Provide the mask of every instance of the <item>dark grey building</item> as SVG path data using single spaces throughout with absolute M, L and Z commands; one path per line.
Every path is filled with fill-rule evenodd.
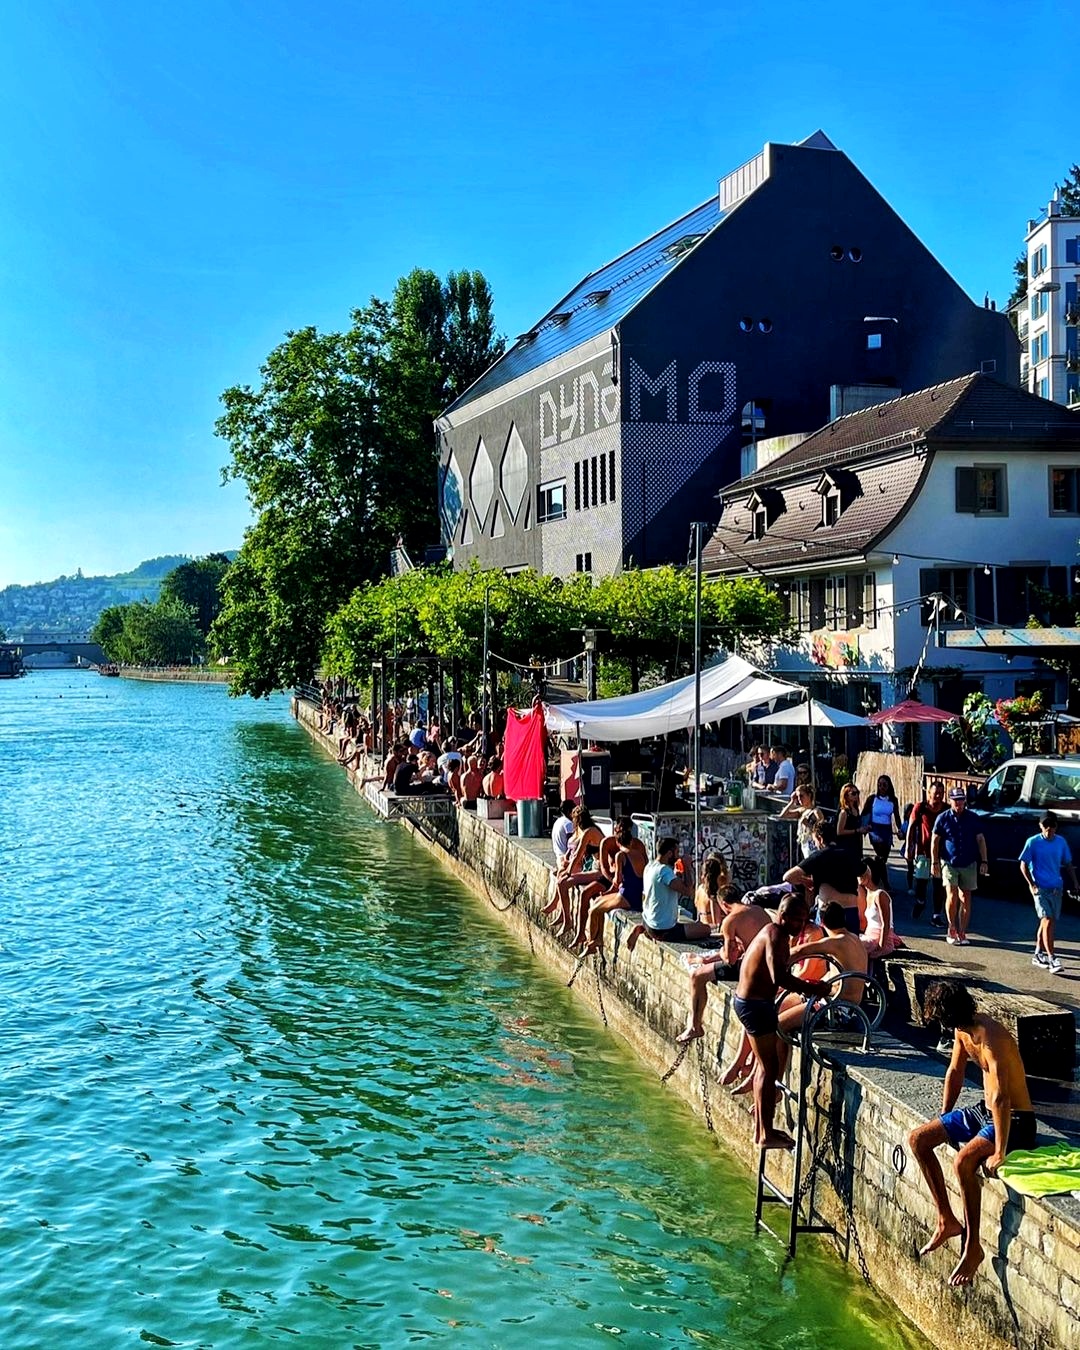
M 472 559 L 508 569 L 530 566 L 554 575 L 586 570 L 599 574 L 686 558 L 689 522 L 717 518 L 716 491 L 742 474 L 745 440 L 811 431 L 840 413 L 979 370 L 1016 382 L 1020 349 L 1005 315 L 973 303 L 852 163 L 820 132 L 798 145 L 773 144 L 722 180 L 715 196 L 581 281 L 438 419 L 443 537 L 459 566 Z

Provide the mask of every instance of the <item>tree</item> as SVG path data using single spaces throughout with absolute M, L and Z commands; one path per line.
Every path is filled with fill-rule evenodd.
M 230 564 L 225 553 L 214 553 L 201 558 L 183 563 L 168 573 L 162 581 L 160 597 L 177 600 L 193 609 L 199 630 L 205 639 L 221 607 L 221 588 L 224 576 Z
M 89 633 L 89 640 L 102 648 L 110 662 L 119 662 L 122 658 L 120 654 L 125 625 L 125 614 L 129 606 L 123 605 L 113 605 L 102 610 Z
M 1014 279 L 1014 287 L 1006 305 L 1010 308 L 1026 297 L 1028 290 L 1028 262 L 1026 250 L 1015 260 L 1013 267 Z
M 1061 215 L 1069 217 L 1075 217 L 1080 216 L 1080 165 L 1073 163 L 1063 183 L 1055 185 L 1059 195 Z
M 480 273 L 457 273 L 441 284 L 435 274 L 418 269 L 398 281 L 391 303 L 376 298 L 355 313 L 349 332 L 321 334 L 311 327 L 289 334 L 261 366 L 261 387 L 237 386 L 221 395 L 225 410 L 215 427 L 232 452 L 222 478 L 243 480 L 257 517 L 223 583 L 222 609 L 212 625 L 212 648 L 234 662 L 233 692 L 261 695 L 311 677 L 324 641 L 324 625 L 359 585 L 378 580 L 397 541 L 418 552 L 437 538 L 436 446 L 433 419 L 447 401 L 503 349 L 491 331 L 490 292 Z

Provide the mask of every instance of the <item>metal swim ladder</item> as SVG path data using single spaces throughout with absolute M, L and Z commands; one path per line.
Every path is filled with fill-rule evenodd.
M 793 1103 L 796 1110 L 794 1165 L 790 1194 L 766 1174 L 770 1150 L 759 1150 L 755 1207 L 755 1229 L 763 1228 L 786 1247 L 789 1257 L 795 1256 L 798 1237 L 801 1233 L 829 1234 L 841 1238 L 835 1225 L 815 1220 L 815 1197 L 817 1177 L 822 1161 L 819 1151 L 813 1149 L 808 1171 L 803 1164 L 808 1128 L 808 1095 L 814 1063 L 827 1067 L 824 1051 L 828 1045 L 852 1047 L 852 1032 L 862 1035 L 860 1049 L 866 1053 L 871 1047 L 873 1034 L 880 1026 L 886 1011 L 885 989 L 876 978 L 864 972 L 842 971 L 825 979 L 828 984 L 858 977 L 865 982 L 864 998 L 871 993 L 870 1008 L 838 998 L 808 1010 L 798 1038 L 779 1033 L 788 1044 L 801 1048 L 798 1093 L 782 1081 L 776 1084 L 789 1113 Z M 783 1205 L 788 1211 L 789 1219 L 786 1239 L 762 1217 L 766 1205 Z M 826 1127 L 826 1144 L 831 1133 L 831 1125 Z M 801 1216 L 806 1201 L 806 1219 Z

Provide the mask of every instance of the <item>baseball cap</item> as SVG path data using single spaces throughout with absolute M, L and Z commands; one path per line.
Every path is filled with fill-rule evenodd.
M 950 790 L 949 795 L 949 800 L 965 800 L 966 802 L 967 795 L 963 788 L 959 787 L 955 787 Z

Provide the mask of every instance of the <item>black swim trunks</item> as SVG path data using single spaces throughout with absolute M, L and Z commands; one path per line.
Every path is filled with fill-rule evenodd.
M 778 1007 L 773 999 L 743 999 L 736 995 L 733 1000 L 735 1012 L 747 1033 L 753 1037 L 777 1032 L 778 1024 Z

